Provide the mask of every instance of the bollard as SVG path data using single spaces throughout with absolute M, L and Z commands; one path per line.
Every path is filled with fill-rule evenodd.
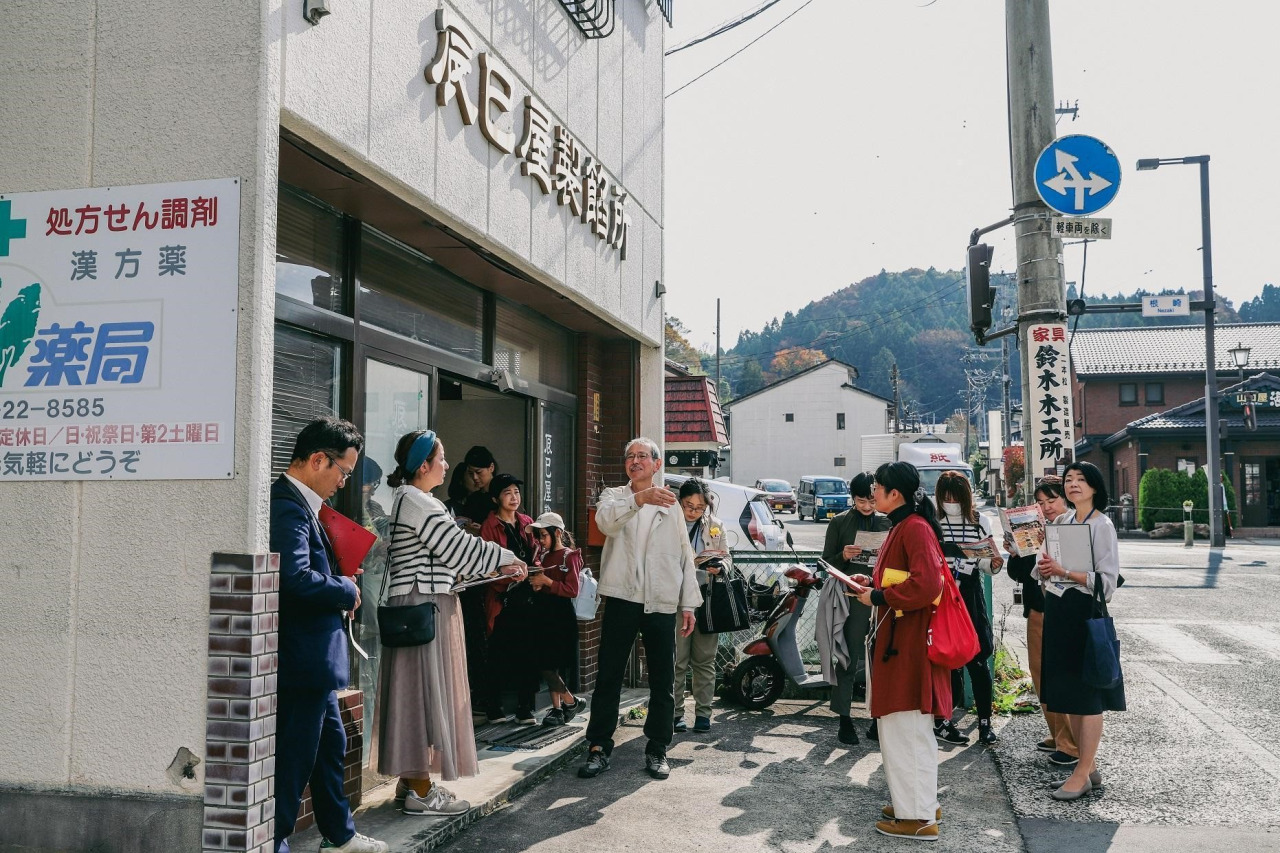
M 1194 505 L 1192 501 L 1188 500 L 1183 502 L 1184 516 L 1184 546 L 1191 547 L 1194 543 L 1194 524 L 1192 518 L 1192 510 Z

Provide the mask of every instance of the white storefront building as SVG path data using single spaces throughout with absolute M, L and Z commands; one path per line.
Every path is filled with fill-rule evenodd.
M 622 483 L 621 445 L 631 434 L 663 435 L 663 52 L 670 2 L 616 0 L 611 21 L 596 21 L 570 0 L 502 0 L 156 3 L 116 0 L 29 0 L 6 10 L 0 52 L 0 303 L 33 324 L 20 343 L 0 352 L 0 519 L 0 676 L 9 687 L 0 704 L 0 845 L 94 849 L 187 850 L 217 838 L 229 849 L 258 849 L 268 827 L 274 594 L 268 558 L 268 486 L 286 464 L 298 427 L 322 413 L 350 418 L 366 433 L 366 457 L 388 473 L 397 436 L 419 426 L 438 430 L 455 464 L 473 443 L 489 446 L 503 469 L 524 479 L 526 510 L 556 509 L 586 542 L 589 505 L 602 485 Z M 365 464 L 337 499 L 339 509 L 361 521 L 391 494 Z M 377 648 L 372 662 L 353 666 L 354 703 L 372 707 Z M 201 835 L 237 807 L 246 833 Z M 192 274 L 180 280 L 162 264 L 182 246 Z M 82 340 L 59 335 L 80 312 L 87 318 Z M 332 10 L 308 21 L 303 8 Z
M 831 475 L 847 480 L 861 471 L 862 436 L 887 432 L 893 402 L 856 386 L 857 368 L 836 360 L 828 360 L 737 399 L 726 406 L 730 419 L 730 439 L 732 450 L 732 477 L 736 483 L 751 485 L 759 478 L 777 478 L 789 481 L 794 488 L 803 475 Z

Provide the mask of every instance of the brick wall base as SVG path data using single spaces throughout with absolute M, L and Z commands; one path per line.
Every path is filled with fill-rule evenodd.
M 344 790 L 349 800 L 349 808 L 353 811 L 361 804 L 362 790 L 362 759 L 364 722 L 363 718 L 364 704 L 362 691 L 356 690 L 338 691 L 338 697 L 342 720 L 346 735 L 346 750 L 344 758 Z M 314 826 L 314 816 L 309 786 L 304 790 L 298 818 L 295 825 L 295 832 L 300 832 Z

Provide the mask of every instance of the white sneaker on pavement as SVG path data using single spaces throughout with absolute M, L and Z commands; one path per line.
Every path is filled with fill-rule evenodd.
M 411 791 L 406 796 L 403 808 L 404 813 L 412 815 L 453 815 L 465 813 L 471 808 L 468 801 L 460 800 L 453 794 L 446 789 L 439 785 L 433 785 L 425 797 L 420 797 Z
M 320 847 L 320 851 L 331 851 L 335 853 L 388 853 L 389 849 L 388 843 L 357 833 L 342 846 L 333 845 L 325 840 Z

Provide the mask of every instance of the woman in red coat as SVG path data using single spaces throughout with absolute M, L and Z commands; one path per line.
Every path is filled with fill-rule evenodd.
M 937 797 L 937 745 L 933 730 L 933 717 L 949 715 L 952 701 L 950 671 L 932 663 L 927 656 L 928 631 L 934 603 L 942 592 L 946 567 L 940 544 L 941 534 L 930 499 L 921 491 L 918 471 L 907 462 L 884 463 L 876 472 L 873 496 L 876 511 L 887 514 L 893 526 L 880 550 L 872 578 L 858 576 L 857 581 L 874 586 L 858 595 L 861 603 L 873 607 L 872 624 L 875 637 L 871 670 L 870 713 L 878 722 L 879 741 L 892 804 L 882 809 L 886 819 L 875 824 L 878 832 L 890 836 L 937 840 L 940 814 Z

